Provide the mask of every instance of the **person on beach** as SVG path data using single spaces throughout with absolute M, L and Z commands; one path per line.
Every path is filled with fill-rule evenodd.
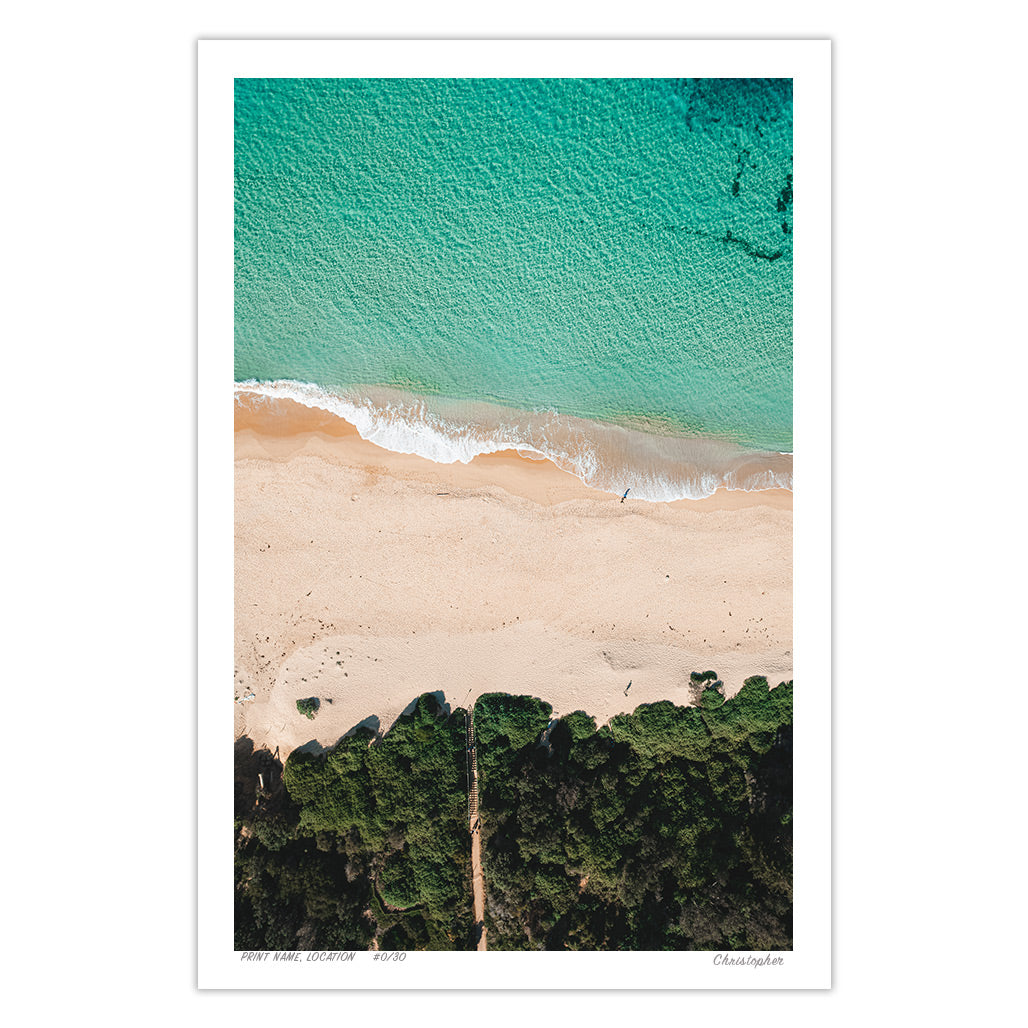
M 632 683 L 632 681 L 630 680 L 624 692 L 625 695 L 627 695 Z
M 620 502 L 623 503 L 628 494 L 630 490 L 630 486 L 629 488 L 625 490 L 625 492 L 622 497 Z

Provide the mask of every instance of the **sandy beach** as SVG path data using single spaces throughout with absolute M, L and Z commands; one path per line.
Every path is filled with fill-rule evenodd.
M 785 491 L 721 492 L 705 500 L 658 504 L 599 493 L 547 461 L 530 461 L 510 452 L 477 458 L 468 465 L 445 465 L 387 451 L 361 439 L 345 421 L 286 400 L 255 404 L 236 401 L 235 514 L 235 698 L 235 731 L 285 758 L 293 749 L 310 743 L 329 747 L 361 721 L 383 731 L 421 692 L 438 691 L 450 706 L 466 706 L 479 694 L 496 691 L 534 695 L 552 704 L 556 716 L 583 709 L 602 723 L 645 702 L 691 702 L 690 671 L 716 670 L 732 695 L 749 675 L 765 674 L 773 685 L 792 678 L 792 493 Z M 322 701 L 317 717 L 310 721 L 296 711 L 296 699 L 314 696 Z

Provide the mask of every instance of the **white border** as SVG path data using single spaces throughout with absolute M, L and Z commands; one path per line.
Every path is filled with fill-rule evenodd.
M 806 989 L 831 987 L 831 73 L 830 41 L 544 40 L 434 40 L 282 41 L 201 40 L 198 45 L 198 501 L 198 984 L 200 988 L 435 989 L 479 988 L 584 989 Z M 411 953 L 402 964 L 373 962 L 371 954 L 357 953 L 352 963 L 245 963 L 232 949 L 232 708 L 223 698 L 233 672 L 233 444 L 231 386 L 233 379 L 233 81 L 234 77 L 790 77 L 794 79 L 794 170 L 798 197 L 794 214 L 794 479 L 795 788 L 794 945 L 781 967 L 714 967 L 715 953 Z

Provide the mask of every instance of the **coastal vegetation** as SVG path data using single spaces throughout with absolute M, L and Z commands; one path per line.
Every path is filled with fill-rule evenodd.
M 490 693 L 478 699 L 474 712 L 489 949 L 637 949 L 788 949 L 792 941 L 792 682 L 769 689 L 765 678 L 753 677 L 727 702 L 716 673 L 696 675 L 697 706 L 681 707 L 666 701 L 644 705 L 602 727 L 580 710 L 555 720 L 550 705 L 534 697 Z M 323 753 L 293 751 L 284 767 L 242 738 L 236 748 L 236 949 L 474 949 L 471 903 L 464 709 L 445 711 L 434 694 L 426 694 L 381 737 L 363 726 Z
M 478 738 L 487 929 L 491 949 L 553 949 L 642 950 L 791 948 L 791 718 L 792 682 L 770 690 L 765 678 L 753 677 L 729 702 L 712 686 L 702 693 L 699 707 L 678 707 L 667 701 L 643 706 L 597 730 L 593 720 L 579 711 L 549 724 L 550 706 L 530 697 L 484 696 L 474 707 Z
M 316 713 L 320 706 L 320 702 L 317 698 L 311 697 L 297 700 L 296 705 L 298 711 L 309 719 L 313 720 Z
M 466 949 L 471 930 L 464 712 L 460 708 L 447 715 L 433 694 L 426 694 L 381 737 L 362 726 L 323 754 L 293 751 L 281 772 L 278 788 L 263 797 L 237 789 L 236 900 L 236 947 L 246 949 L 368 949 L 374 940 L 383 949 Z

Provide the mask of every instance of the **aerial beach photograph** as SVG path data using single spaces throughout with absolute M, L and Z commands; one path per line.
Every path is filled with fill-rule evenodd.
M 234 96 L 234 946 L 237 951 L 790 951 L 793 945 L 793 81 L 782 78 L 236 78 Z
M 1018 804 L 1017 747 L 956 727 L 972 696 L 1017 725 L 1020 578 L 1010 571 L 1023 535 L 1020 505 L 967 501 L 960 476 L 1002 482 L 1017 438 L 1011 340 L 1024 336 L 1017 214 L 956 216 L 954 182 L 988 191 L 1021 94 L 1010 5 L 956 16 L 911 5 L 814 5 L 785 6 L 184 5 L 16 8 L 11 24 L 8 249 L 12 489 L 7 520 L 12 674 L 26 711 L 13 735 L 13 820 L 38 843 L 14 848 L 8 1005 L 47 1027 L 95 1010 L 114 1028 L 152 1020 L 196 1028 L 233 1016 L 434 1020 L 473 1010 L 496 1025 L 762 1020 L 794 1028 L 900 1021 L 1015 1021 L 1022 877 L 1016 849 L 992 838 Z M 946 903 L 968 868 L 985 869 L 999 902 Z M 987 692 L 930 666 L 990 669 Z M 954 139 L 926 172 L 884 173 Z M 987 398 L 987 416 L 967 417 L 967 397 Z

